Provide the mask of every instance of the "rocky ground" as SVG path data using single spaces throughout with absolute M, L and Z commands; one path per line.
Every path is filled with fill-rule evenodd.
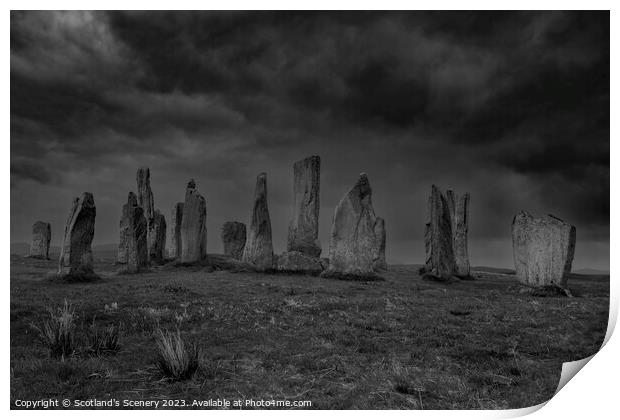
M 17 398 L 122 399 L 269 399 L 310 400 L 313 408 L 380 409 L 486 409 L 517 408 L 538 404 L 552 397 L 557 386 L 563 362 L 588 357 L 599 349 L 606 331 L 609 301 L 609 276 L 573 275 L 568 284 L 576 297 L 536 296 L 523 292 L 513 276 L 505 270 L 473 271 L 477 279 L 446 284 L 422 280 L 418 274 L 419 266 L 393 266 L 384 276 L 386 281 L 356 282 L 301 276 L 214 271 L 206 267 L 167 267 L 136 275 L 118 275 L 112 261 L 96 257 L 95 269 L 102 277 L 99 282 L 67 284 L 44 280 L 57 263 L 11 256 L 11 405 Z M 65 360 L 51 358 L 30 324 L 46 316 L 46 309 L 60 307 L 65 299 L 76 307 L 79 324 L 121 324 L 121 351 L 116 355 L 93 357 L 79 353 Z M 179 329 L 186 339 L 196 342 L 201 350 L 201 367 L 191 380 L 171 383 L 162 377 L 154 363 L 154 332 L 160 329 Z

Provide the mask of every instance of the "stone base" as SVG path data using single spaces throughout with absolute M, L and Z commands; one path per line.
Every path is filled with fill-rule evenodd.
M 280 272 L 319 275 L 324 269 L 319 258 L 312 257 L 297 251 L 289 251 L 277 256 L 276 257 L 276 270 Z
M 527 286 L 522 287 L 519 291 L 520 293 L 527 294 L 537 297 L 556 297 L 560 296 L 573 297 L 572 293 L 568 288 L 564 288 L 554 284 L 550 285 L 529 287 Z
M 360 281 L 384 281 L 385 279 L 374 272 L 340 272 L 328 269 L 320 273 L 320 277 L 326 278 L 330 278 L 343 280 Z
M 84 283 L 96 281 L 102 278 L 93 272 L 95 271 L 76 271 L 70 272 L 64 271 L 52 275 L 46 278 L 49 282 L 74 283 Z

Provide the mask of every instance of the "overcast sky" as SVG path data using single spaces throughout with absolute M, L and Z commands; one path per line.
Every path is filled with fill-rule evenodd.
M 72 198 L 87 190 L 93 193 L 98 208 L 94 244 L 118 243 L 121 208 L 129 191 L 136 191 L 135 173 L 139 166 L 150 166 L 155 205 L 169 218 L 173 204 L 183 200 L 187 180 L 192 177 L 207 200 L 208 252 L 221 252 L 220 228 L 225 220 L 250 221 L 256 174 L 266 171 L 275 252 L 284 251 L 292 202 L 292 164 L 314 153 L 322 156 L 320 238 L 326 255 L 333 208 L 355 182 L 360 172 L 367 172 L 372 187 L 375 212 L 386 220 L 388 262 L 423 263 L 426 202 L 433 182 L 441 188 L 471 193 L 469 239 L 471 264 L 513 267 L 510 227 L 513 215 L 522 208 L 536 215 L 553 214 L 578 227 L 574 268 L 609 269 L 609 13 L 517 12 L 345 13 L 11 12 L 11 242 L 30 242 L 32 224 L 39 219 L 52 223 L 52 242 L 59 245 Z

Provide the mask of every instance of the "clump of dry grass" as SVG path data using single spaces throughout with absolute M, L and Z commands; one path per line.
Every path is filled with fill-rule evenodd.
M 198 369 L 199 365 L 199 351 L 197 346 L 192 343 L 186 343 L 181 336 L 180 331 L 171 332 L 159 330 L 155 338 L 157 354 L 157 359 L 156 364 L 164 376 L 175 381 L 190 379 Z
M 90 355 L 99 357 L 104 355 L 117 354 L 120 350 L 120 326 L 116 325 L 109 325 L 105 327 L 96 327 L 94 320 L 86 331 L 87 343 L 87 351 Z
M 39 324 L 31 323 L 31 325 L 38 333 L 41 341 L 49 350 L 51 356 L 56 357 L 68 357 L 73 355 L 76 351 L 77 346 L 75 333 L 77 316 L 73 307 L 64 299 L 64 305 L 55 311 L 48 307 L 49 319 L 42 320 Z

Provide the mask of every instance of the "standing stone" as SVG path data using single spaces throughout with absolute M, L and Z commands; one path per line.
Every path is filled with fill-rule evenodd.
M 290 223 L 288 232 L 287 251 L 297 251 L 313 257 L 320 257 L 321 251 L 321 247 L 318 238 L 319 215 L 320 205 L 319 201 L 320 181 L 320 156 L 312 156 L 299 161 L 294 164 L 294 181 L 293 192 L 294 196 L 293 217 Z
M 447 190 L 447 198 L 451 219 L 452 235 L 453 239 L 452 243 L 454 256 L 456 265 L 456 274 L 460 277 L 470 277 L 470 265 L 468 255 L 468 235 L 469 213 L 469 205 L 470 197 L 469 192 L 461 195 L 456 194 L 451 190 Z
M 160 263 L 164 261 L 165 256 L 164 256 L 166 240 L 166 231 L 167 227 L 164 215 L 159 210 L 155 210 L 149 232 L 150 234 L 151 243 L 149 249 L 149 260 Z
M 147 246 L 149 250 L 148 256 L 150 256 L 150 249 L 153 244 L 154 239 L 153 236 L 152 228 L 154 212 L 154 199 L 150 184 L 150 171 L 148 167 L 142 167 L 138 169 L 136 177 L 138 194 L 138 205 L 143 208 L 145 217 L 147 221 Z
M 143 209 L 138 204 L 137 196 L 132 191 L 128 195 L 128 202 L 122 207 L 122 215 L 120 223 L 120 239 L 117 262 L 127 265 L 125 271 L 129 273 L 136 273 L 148 268 L 147 239 L 147 224 Z
M 329 249 L 329 267 L 321 273 L 321 277 L 329 277 L 345 279 L 374 280 L 381 279 L 374 271 L 374 263 L 377 252 L 377 242 L 375 227 L 377 221 L 372 204 L 372 191 L 366 174 L 362 173 L 354 187 L 344 196 L 336 208 L 333 220 Z
M 170 241 L 169 252 L 169 257 L 173 259 L 177 259 L 181 257 L 182 242 L 181 239 L 181 226 L 183 214 L 183 207 L 184 203 L 180 202 L 174 206 L 172 210 L 171 221 Z
M 452 243 L 453 239 L 452 232 L 452 223 L 448 201 L 437 186 L 433 185 L 431 195 L 428 202 L 428 218 L 425 230 L 425 243 L 426 259 L 425 263 L 424 274 L 443 280 L 448 280 L 455 276 L 457 272 Z
M 91 246 L 94 235 L 94 230 L 96 213 L 96 209 L 92 193 L 86 192 L 80 197 L 74 198 L 67 220 L 59 260 L 58 274 L 93 274 L 93 259 Z
M 274 266 L 274 262 L 271 225 L 267 202 L 267 196 L 266 173 L 260 173 L 257 178 L 251 222 L 242 258 L 243 262 L 253 265 L 259 271 L 271 270 Z
M 386 261 L 385 253 L 386 241 L 386 237 L 385 222 L 383 218 L 377 217 L 374 230 L 376 239 L 375 246 L 373 265 L 375 270 L 387 270 L 388 268 Z
M 225 222 L 222 229 L 221 236 L 224 248 L 224 254 L 237 260 L 241 260 L 246 241 L 246 224 L 239 222 Z
M 576 238 L 576 228 L 551 215 L 535 218 L 527 212 L 521 211 L 514 218 L 512 224 L 512 230 L 513 252 L 517 277 L 521 282 L 533 287 L 555 285 L 567 290 L 567 277 L 570 272 L 574 255 Z
M 51 224 L 40 221 L 35 222 L 33 225 L 32 230 L 33 236 L 29 256 L 32 257 L 45 259 L 49 259 L 49 249 L 51 238 Z
M 181 262 L 186 263 L 197 262 L 206 259 L 206 199 L 197 191 L 195 182 L 192 178 L 187 185 L 181 225 Z

